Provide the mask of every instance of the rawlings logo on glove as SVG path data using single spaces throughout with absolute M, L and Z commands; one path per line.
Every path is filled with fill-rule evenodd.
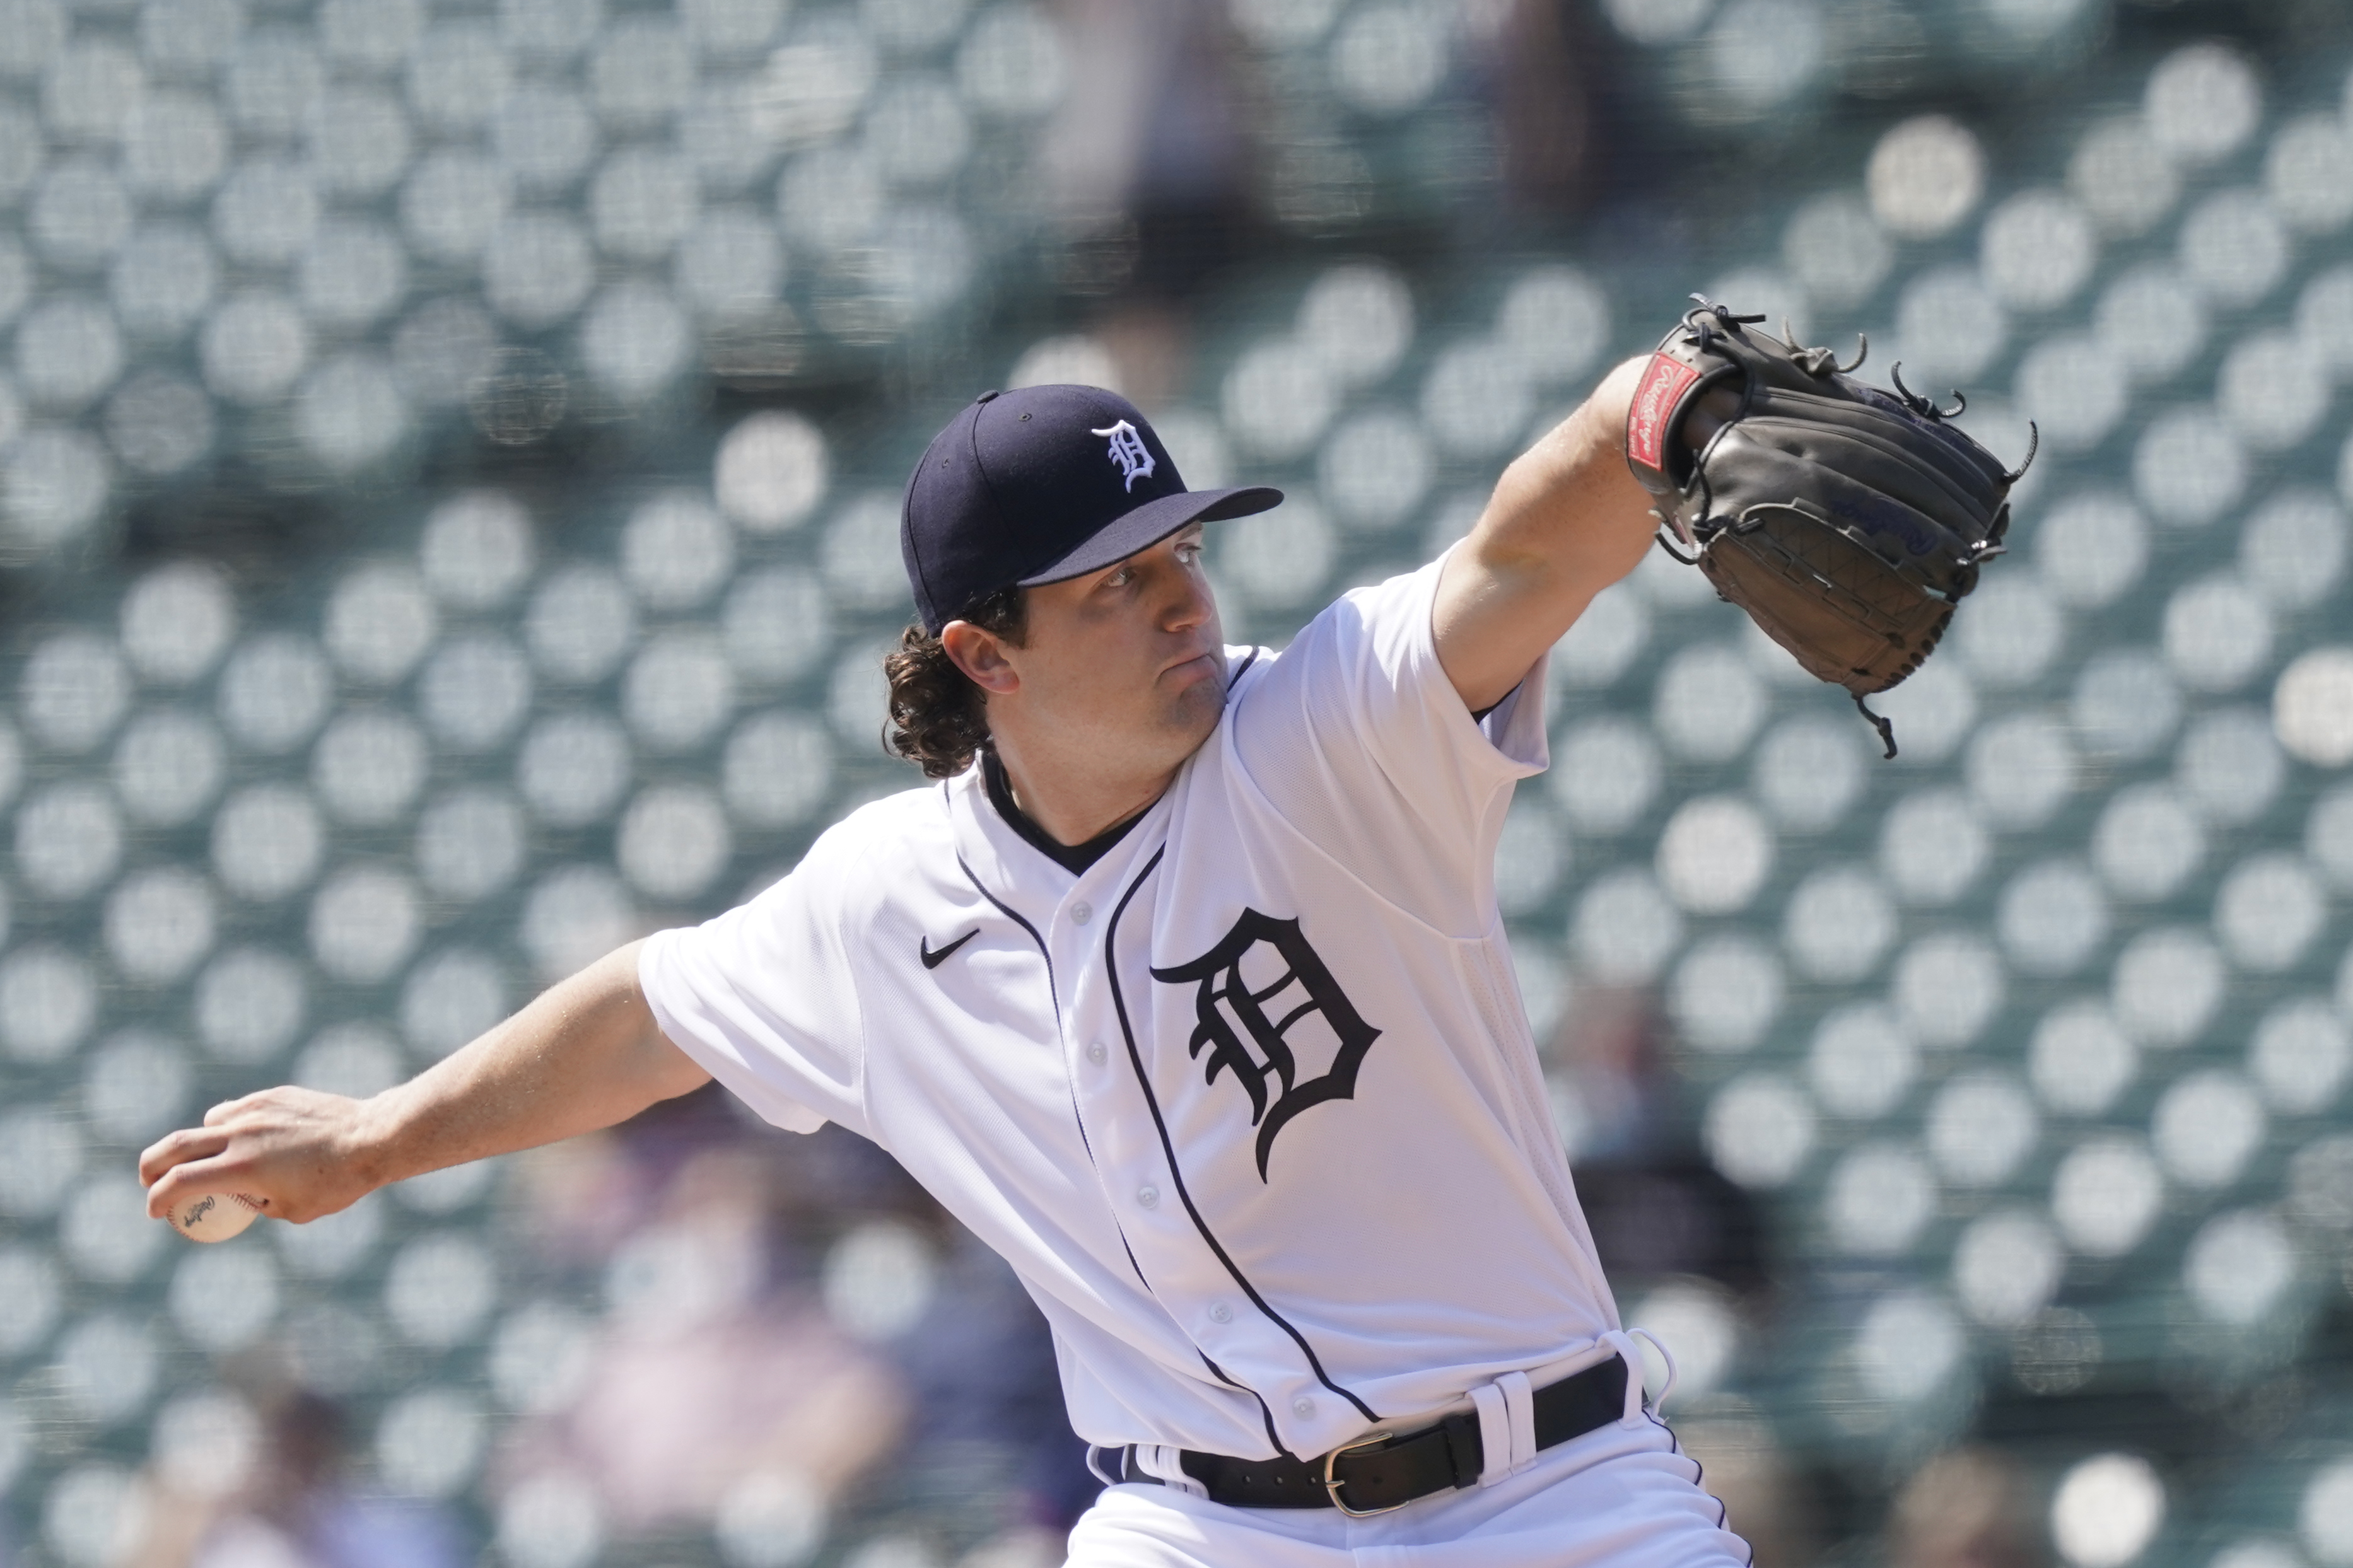
M 2004 552 L 2009 492 L 2035 455 L 2012 470 L 1953 426 L 1967 399 L 1946 410 L 1905 388 L 1897 367 L 1893 394 L 1850 379 L 1863 357 L 1841 366 L 1831 351 L 1749 332 L 1762 316 L 1742 316 L 1695 295 L 1698 303 L 1657 349 L 1631 402 L 1626 446 L 1634 477 L 1658 499 L 1661 547 L 1705 572 L 1715 587 L 1819 679 L 1844 687 L 1894 757 L 1893 726 L 1863 701 L 1905 679 L 1933 650 L 1985 561 Z M 1704 399 L 1723 411 L 1720 426 L 1691 441 L 1683 429 Z

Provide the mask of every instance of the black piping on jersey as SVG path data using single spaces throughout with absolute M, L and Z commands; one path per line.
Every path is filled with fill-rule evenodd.
M 1266 1436 L 1277 1453 L 1285 1458 L 1297 1458 L 1282 1442 L 1272 1420 L 1271 1409 L 1258 1391 L 1236 1381 L 1204 1352 L 1199 1352 L 1197 1346 L 1197 1352 L 1214 1376 L 1229 1386 L 1250 1394 L 1260 1407 Z
M 989 890 L 959 853 L 956 861 L 972 886 L 993 906 L 1021 927 L 1039 948 L 1047 971 L 1050 999 L 1056 1013 L 1058 1037 L 1060 1033 L 1061 1024 L 1050 953 L 1038 930 L 1022 915 Z M 1115 1230 L 1119 1231 L 1124 1248 L 1141 1285 L 1151 1294 L 1151 1288 L 1134 1255 L 1113 1209 L 1113 1215 Z M 1091 1141 L 1087 1135 L 1073 1086 L 1071 1099 L 1074 1122 L 1081 1136 L 1083 1149 L 1093 1167 Z
M 1282 1444 L 1272 1420 L 1271 1409 L 1259 1393 L 1231 1377 L 1197 1345 L 1195 1349 L 1204 1364 L 1219 1381 L 1238 1391 L 1248 1394 L 1259 1406 L 1266 1436 L 1277 1453 L 1287 1458 L 1298 1458 Z M 1121 1237 L 1130 1263 L 1146 1291 L 1158 1300 L 1157 1291 L 1151 1286 L 1122 1230 Z M 1082 1142 L 1085 1136 L 1082 1124 Z
M 1192 1198 L 1176 1158 L 1173 1142 L 1141 1058 L 1120 984 L 1115 945 L 1116 931 L 1127 907 L 1166 856 L 1166 844 L 1156 850 L 1122 896 L 1105 925 L 1103 941 L 1106 972 L 1123 1036 L 1140 1088 L 1149 1107 L 1176 1192 L 1198 1231 L 1232 1279 L 1261 1313 L 1282 1329 L 1301 1349 L 1320 1384 L 1348 1401 L 1370 1423 L 1383 1419 L 1359 1397 L 1331 1380 L 1303 1334 L 1273 1309 L 1236 1264 L 1211 1230 Z
M 1227 688 L 1229 693 L 1255 661 L 1261 650 L 1254 647 L 1229 676 Z
M 1047 970 L 1050 1002 L 1055 1011 L 1059 1033 L 1060 1023 L 1058 994 L 1050 952 L 1038 929 L 1018 911 L 988 889 L 958 852 L 956 858 L 959 867 L 980 895 L 1005 915 L 1018 924 L 1030 937 L 1039 949 Z

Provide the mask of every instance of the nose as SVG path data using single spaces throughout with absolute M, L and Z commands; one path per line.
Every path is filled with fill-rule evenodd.
M 1207 579 L 1199 571 L 1180 569 L 1176 574 L 1176 586 L 1163 622 L 1167 630 L 1178 632 L 1191 630 L 1212 620 L 1217 613 L 1211 590 Z

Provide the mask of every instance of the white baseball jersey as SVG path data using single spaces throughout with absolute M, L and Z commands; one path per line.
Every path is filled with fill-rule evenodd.
M 1282 651 L 1231 649 L 1225 715 L 1161 799 L 1095 864 L 1076 877 L 1018 835 L 988 800 L 979 770 L 869 805 L 821 837 L 794 872 L 748 903 L 698 928 L 660 932 L 641 950 L 642 986 L 666 1035 L 774 1124 L 806 1131 L 834 1121 L 884 1146 L 958 1218 L 1010 1260 L 1051 1322 L 1074 1429 L 1096 1445 L 1159 1444 L 1253 1458 L 1319 1455 L 1389 1422 L 1439 1411 L 1504 1373 L 1599 1360 L 1617 1320 L 1557 1139 L 1492 890 L 1492 858 L 1514 783 L 1546 766 L 1541 665 L 1505 703 L 1475 723 L 1438 663 L 1430 626 L 1438 563 L 1334 604 Z

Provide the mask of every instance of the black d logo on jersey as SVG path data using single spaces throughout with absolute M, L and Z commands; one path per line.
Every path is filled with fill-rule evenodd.
M 1188 1042 L 1191 1056 L 1206 1059 L 1206 1080 L 1213 1084 L 1220 1069 L 1228 1069 L 1250 1097 L 1259 1173 L 1266 1181 L 1271 1146 L 1279 1131 L 1302 1111 L 1326 1101 L 1352 1098 L 1359 1064 L 1380 1031 L 1366 1024 L 1303 933 L 1298 920 L 1277 920 L 1246 908 L 1230 931 L 1210 950 L 1190 963 L 1150 971 L 1155 979 L 1171 984 L 1198 984 L 1195 1000 L 1198 1024 Z M 1329 1049 L 1329 1065 L 1316 1076 L 1303 1077 L 1302 1060 L 1318 1058 Z M 1320 1016 L 1322 1028 L 1308 1021 Z

